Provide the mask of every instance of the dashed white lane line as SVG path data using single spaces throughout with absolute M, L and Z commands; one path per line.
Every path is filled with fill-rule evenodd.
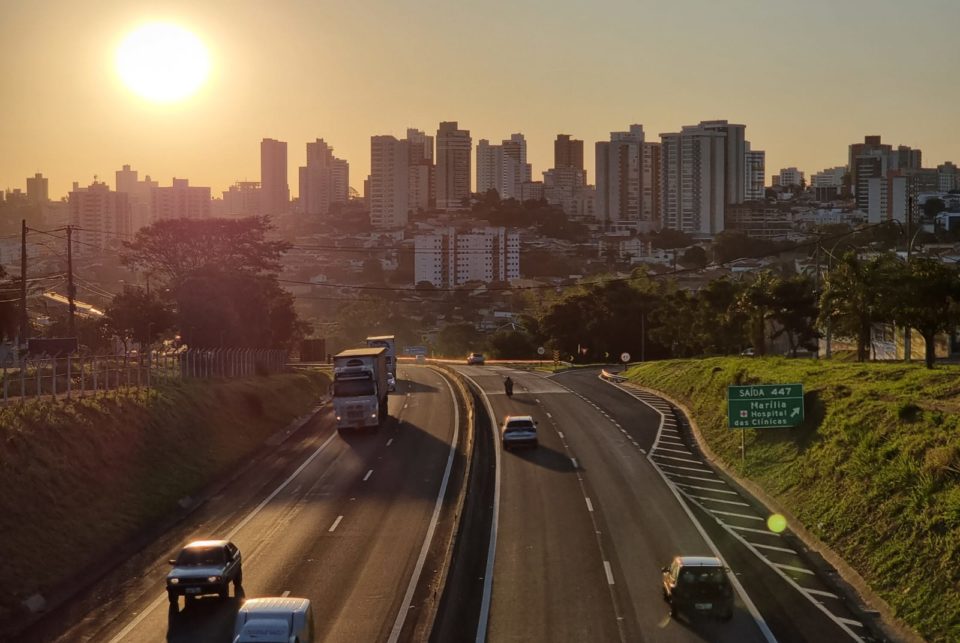
M 552 414 L 549 412 L 546 413 L 547 417 L 552 419 Z
M 578 468 L 578 464 L 576 458 L 571 458 L 570 457 L 573 468 L 576 469 Z
M 391 438 L 387 441 L 386 446 L 388 447 L 393 443 L 394 439 L 395 438 Z
M 585 497 L 586 504 L 589 512 L 593 512 L 594 511 L 592 503 L 590 498 L 589 497 Z
M 535 397 L 535 402 L 539 404 L 540 402 L 540 400 L 536 398 Z
M 373 472 L 373 469 L 370 469 L 363 478 L 363 481 L 366 482 L 371 476 Z
M 603 562 L 608 584 L 611 585 L 615 585 L 611 566 L 609 562 L 605 560 Z
M 564 440 L 564 435 L 563 433 L 558 431 L 558 435 L 562 441 L 563 438 Z
M 281 595 L 281 597 L 285 598 L 289 596 L 291 592 L 290 590 L 285 590 Z
M 343 515 L 339 515 L 328 530 L 331 533 L 335 531 L 344 517 Z
M 809 569 L 784 564 L 776 563 L 772 563 L 781 569 L 789 571 L 811 575 L 815 575 L 815 572 Z

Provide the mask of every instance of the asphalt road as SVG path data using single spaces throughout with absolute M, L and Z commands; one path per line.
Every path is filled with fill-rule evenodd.
M 639 400 L 597 379 L 597 372 L 571 372 L 553 379 L 536 374 L 490 366 L 457 368 L 483 388 L 498 421 L 508 414 L 531 415 L 537 420 L 540 445 L 536 450 L 501 452 L 500 502 L 487 636 L 488 641 L 802 641 L 834 641 L 853 640 L 840 626 L 734 538 L 717 528 L 696 505 L 691 508 L 648 455 L 655 447 L 663 449 L 661 413 Z M 723 555 L 740 584 L 734 618 L 726 623 L 704 618 L 671 618 L 660 592 L 660 570 L 676 555 L 714 555 L 714 546 Z M 505 397 L 502 382 L 507 373 L 515 380 L 514 397 Z
M 169 567 L 166 562 L 183 542 L 203 538 L 231 538 L 243 553 L 244 589 L 246 597 L 292 595 L 311 599 L 319 641 L 404 641 L 427 613 L 411 579 L 432 583 L 436 569 L 425 544 L 438 516 L 442 520 L 431 542 L 444 541 L 442 530 L 448 528 L 437 498 L 449 466 L 463 457 L 451 448 L 455 433 L 456 403 L 446 380 L 430 367 L 401 367 L 398 392 L 389 396 L 390 421 L 377 431 L 337 433 L 328 407 L 281 445 L 269 449 L 183 523 L 59 613 L 26 635 L 23 641 L 56 641 L 217 643 L 230 641 L 240 598 L 203 598 L 169 610 L 163 580 Z

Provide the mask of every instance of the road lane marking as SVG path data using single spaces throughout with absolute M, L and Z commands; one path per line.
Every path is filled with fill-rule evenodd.
M 328 530 L 331 533 L 335 531 L 342 520 L 344 516 L 343 515 L 339 515 Z
M 778 567 L 785 570 L 800 573 L 811 575 L 815 575 L 815 572 L 809 569 L 783 564 L 777 563 L 773 563 Z
M 667 463 L 656 463 L 662 468 L 676 469 L 690 471 L 707 474 L 714 474 L 714 471 L 710 469 L 705 469 L 690 467 L 681 466 Z M 650 455 L 656 455 L 655 453 Z M 667 472 L 668 474 L 671 472 Z
M 749 545 L 758 548 L 770 550 L 793 555 L 798 555 L 798 552 L 792 549 L 757 543 L 749 542 Z
M 370 469 L 363 478 L 363 481 L 366 482 L 371 476 L 373 472 L 373 469 Z
M 747 503 L 736 501 L 725 500 L 721 499 L 702 496 L 686 493 L 687 496 L 698 500 L 702 500 L 726 504 L 738 506 L 748 507 L 751 506 Z
M 708 487 L 693 485 L 686 484 L 677 482 L 673 482 L 676 486 L 684 488 L 697 489 L 702 491 L 706 491 L 730 495 L 739 496 L 739 495 L 736 491 L 721 489 L 716 489 Z
M 589 497 L 585 497 L 586 504 L 589 512 L 593 512 L 594 511 L 592 503 L 590 498 Z
M 386 446 L 388 447 L 393 443 L 394 439 L 395 438 L 391 438 L 387 441 Z
M 565 438 L 564 437 L 563 433 L 558 431 L 558 436 L 559 436 L 561 440 Z
M 763 522 L 766 520 L 758 516 L 739 513 L 716 510 L 710 509 L 711 513 L 724 515 Z
M 282 593 L 281 597 L 285 598 L 289 596 L 291 592 L 290 590 L 286 590 Z
M 660 455 L 659 453 L 655 452 L 651 456 L 667 459 L 696 464 L 703 466 L 705 464 L 701 461 L 692 459 L 675 457 L 675 456 Z M 659 447 L 655 448 L 659 451 Z
M 679 453 L 687 455 L 693 455 L 691 451 L 687 449 L 675 449 L 669 448 L 662 446 L 657 448 L 658 452 L 665 451 L 675 453 Z
M 779 538 L 782 537 L 780 533 L 774 532 L 767 530 L 751 528 L 723 523 L 728 527 L 737 531 L 755 533 L 772 536 Z
M 578 464 L 576 458 L 571 458 L 573 457 L 570 458 L 573 468 L 576 469 L 578 468 Z
M 678 473 L 668 472 L 666 474 L 673 477 L 677 477 L 694 480 L 698 480 L 711 482 L 719 484 L 725 484 L 722 480 L 715 478 L 709 478 Z
M 253 509 L 243 520 L 224 536 L 225 540 L 230 540 L 247 524 L 274 498 L 294 480 L 339 434 L 334 431 L 297 469 L 266 498 Z M 165 590 L 160 596 L 151 603 L 132 621 L 111 639 L 109 643 L 117 643 L 121 641 L 141 623 L 153 611 L 168 600 Z
M 851 625 L 863 628 L 866 626 L 862 622 L 851 619 L 841 617 L 837 617 L 839 621 L 840 621 L 848 625 Z
M 608 584 L 609 585 L 614 585 L 614 578 L 612 573 L 612 569 L 609 561 L 604 560 L 603 562 Z
M 535 402 L 539 404 L 540 402 L 540 400 L 535 398 Z
M 547 417 L 552 419 L 552 414 L 549 412 L 546 413 Z

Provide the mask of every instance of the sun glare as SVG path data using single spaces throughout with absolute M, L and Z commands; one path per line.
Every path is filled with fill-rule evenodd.
M 155 102 L 172 102 L 184 99 L 195 93 L 207 79 L 210 69 L 210 60 L 205 46 L 194 34 L 176 25 L 164 23 L 151 23 L 138 28 L 127 36 L 117 50 L 116 62 L 119 75 L 127 87 L 138 95 Z

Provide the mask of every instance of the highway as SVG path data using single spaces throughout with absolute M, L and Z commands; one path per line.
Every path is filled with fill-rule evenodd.
M 205 538 L 229 538 L 239 546 L 243 556 L 245 596 L 291 595 L 312 599 L 318 641 L 338 642 L 407 640 L 415 629 L 423 628 L 430 616 L 423 597 L 436 581 L 438 561 L 453 527 L 445 509 L 459 481 L 448 480 L 463 458 L 456 448 L 460 413 L 449 382 L 430 367 L 401 367 L 398 391 L 389 397 L 390 421 L 377 431 L 337 433 L 328 407 L 281 444 L 269 448 L 178 526 L 23 637 L 23 641 L 55 641 L 216 643 L 230 641 L 239 598 L 201 598 L 176 610 L 168 609 L 164 580 L 170 559 L 184 541 Z M 441 502 L 441 488 L 448 491 Z
M 777 568 L 753 553 L 762 549 L 792 551 L 773 535 L 764 534 L 764 517 L 752 516 L 721 482 L 707 479 L 708 466 L 684 449 L 677 426 L 655 399 L 644 401 L 597 378 L 597 371 L 573 371 L 553 378 L 498 366 L 456 368 L 480 386 L 498 422 L 507 414 L 532 415 L 537 420 L 540 445 L 536 450 L 500 452 L 499 502 L 488 620 L 478 628 L 478 640 L 501 641 L 817 641 L 857 640 L 850 613 L 829 616 L 821 603 L 831 601 L 832 593 L 812 577 L 809 592 L 786 579 L 784 570 L 801 577 L 812 574 L 792 558 Z M 728 623 L 705 619 L 671 618 L 660 592 L 660 570 L 676 555 L 713 555 L 720 553 L 732 570 L 739 591 L 734 618 Z M 713 519 L 725 514 L 729 524 L 748 523 L 743 532 L 758 545 L 745 544 Z M 514 397 L 505 397 L 502 379 L 509 374 L 515 381 Z M 680 491 L 701 487 L 699 505 L 691 503 Z M 701 506 L 713 504 L 721 513 L 709 513 Z M 694 475 L 703 482 L 672 475 Z

